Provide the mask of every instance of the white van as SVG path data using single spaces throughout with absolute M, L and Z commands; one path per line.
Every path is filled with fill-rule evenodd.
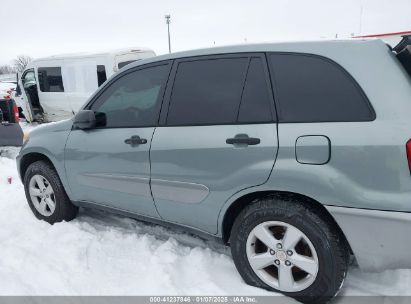
M 28 122 L 39 121 L 45 122 L 56 121 L 72 117 L 84 103 L 90 95 L 112 75 L 124 66 L 135 61 L 155 56 L 154 50 L 138 47 L 97 54 L 78 54 L 54 56 L 33 60 L 18 77 L 18 86 L 14 97 L 16 102 Z

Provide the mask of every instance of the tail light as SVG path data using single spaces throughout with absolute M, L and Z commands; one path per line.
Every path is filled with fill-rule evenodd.
M 406 146 L 406 150 L 408 162 L 409 170 L 410 168 L 410 174 L 411 172 L 411 139 L 407 141 Z
M 20 119 L 19 115 L 19 111 L 17 106 L 16 103 L 14 103 L 13 108 L 13 113 L 15 120 L 16 123 L 18 123 Z M 410 161 L 409 162 L 410 164 Z

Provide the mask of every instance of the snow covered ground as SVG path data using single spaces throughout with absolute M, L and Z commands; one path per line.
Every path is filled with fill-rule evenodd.
M 58 223 L 52 226 L 36 219 L 27 205 L 22 184 L 19 180 L 14 159 L 19 150 L 14 148 L 3 154 L 8 157 L 0 157 L 0 295 L 276 295 L 266 291 L 249 286 L 244 283 L 235 268 L 227 248 L 208 243 L 198 238 L 153 225 L 99 211 L 81 210 L 78 218 L 71 222 Z M 386 271 L 381 273 L 367 273 L 351 268 L 341 295 L 411 295 L 411 270 Z M 7 176 L 14 178 L 12 184 L 7 183 Z

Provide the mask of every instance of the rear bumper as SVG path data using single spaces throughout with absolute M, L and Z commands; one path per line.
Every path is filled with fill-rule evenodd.
M 20 125 L 17 123 L 8 124 L 4 124 L 0 123 L 0 146 L 22 146 L 23 142 L 23 132 Z
M 326 206 L 327 209 L 339 225 L 346 237 L 351 247 L 359 265 L 362 269 L 370 271 L 379 271 L 387 269 L 407 268 L 411 268 L 411 213 L 347 208 L 342 207 Z

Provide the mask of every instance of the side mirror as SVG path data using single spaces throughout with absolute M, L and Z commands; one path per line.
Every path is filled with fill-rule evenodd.
M 75 115 L 74 119 L 73 126 L 76 129 L 82 129 L 82 130 L 95 128 L 96 124 L 96 119 L 94 111 L 90 110 L 81 110 Z

